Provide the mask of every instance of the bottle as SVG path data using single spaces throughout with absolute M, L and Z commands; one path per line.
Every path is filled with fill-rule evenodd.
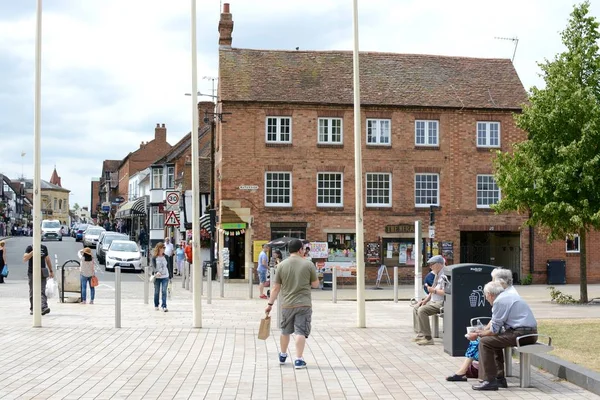
M 484 330 L 484 326 L 480 320 L 481 319 L 477 319 L 477 331 L 481 331 Z

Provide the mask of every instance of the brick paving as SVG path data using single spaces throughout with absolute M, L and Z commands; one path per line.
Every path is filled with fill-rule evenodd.
M 309 368 L 296 371 L 289 357 L 286 365 L 280 366 L 277 358 L 279 343 L 274 314 L 272 335 L 267 341 L 257 340 L 258 325 L 266 302 L 255 298 L 249 300 L 247 284 L 227 284 L 225 299 L 219 298 L 219 285 L 214 282 L 212 305 L 203 300 L 203 329 L 192 329 L 192 295 L 176 282 L 168 313 L 156 312 L 152 304 L 144 305 L 142 281 L 123 283 L 122 328 L 114 328 L 114 286 L 106 274 L 97 292 L 96 304 L 58 303 L 56 298 L 50 300 L 51 313 L 42 319 L 43 328 L 32 328 L 32 317 L 28 314 L 27 285 L 26 281 L 10 281 L 0 288 L 0 335 L 4 349 L 0 353 L 0 399 L 328 399 L 595 399 L 600 397 L 534 368 L 531 389 L 518 388 L 518 377 L 509 378 L 509 389 L 501 389 L 497 392 L 475 392 L 470 387 L 474 380 L 464 383 L 446 382 L 444 378 L 456 370 L 463 358 L 446 355 L 439 339 L 434 346 L 419 347 L 412 342 L 412 318 L 407 301 L 391 302 L 391 290 L 367 290 L 367 298 L 375 300 L 366 303 L 367 329 L 356 328 L 356 302 L 343 300 L 355 297 L 355 290 L 341 289 L 338 304 L 331 303 L 331 292 L 314 290 L 313 333 L 307 342 L 305 358 Z M 530 298 L 536 317 L 600 317 L 600 306 L 576 307 L 549 305 L 545 287 L 518 287 L 523 297 Z M 409 298 L 413 288 L 401 287 L 401 298 Z M 600 285 L 591 285 L 590 297 L 600 294 Z M 289 353 L 294 355 L 293 340 Z

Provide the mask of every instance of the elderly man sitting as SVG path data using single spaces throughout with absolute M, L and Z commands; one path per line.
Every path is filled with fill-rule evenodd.
M 431 333 L 431 328 L 429 320 L 430 315 L 438 314 L 442 308 L 445 294 L 445 286 L 448 281 L 442 270 L 445 263 L 443 257 L 439 255 L 430 258 L 427 262 L 435 276 L 432 286 L 425 286 L 429 294 L 422 300 L 415 304 L 413 311 L 416 323 L 415 328 L 417 335 L 413 340 L 420 345 L 432 345 L 434 342 Z
M 514 288 L 513 283 L 512 271 L 501 267 L 496 267 L 491 273 L 492 281 L 496 281 L 501 283 L 504 288 L 504 292 L 509 292 L 513 293 L 518 294 L 516 288 Z
M 480 371 L 479 375 L 483 382 L 471 387 L 475 390 L 498 390 L 499 386 L 508 387 L 504 373 L 504 365 L 503 348 L 517 345 L 517 337 L 524 335 L 537 333 L 537 322 L 529 306 L 516 292 L 506 291 L 501 283 L 493 281 L 485 284 L 484 291 L 485 298 L 492 306 L 492 316 L 490 328 L 468 334 L 468 340 L 475 340 L 480 337 L 479 349 L 480 365 Z M 534 344 L 538 339 L 534 336 L 522 339 L 520 345 Z

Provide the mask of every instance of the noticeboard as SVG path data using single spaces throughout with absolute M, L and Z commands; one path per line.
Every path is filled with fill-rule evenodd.
M 379 242 L 365 242 L 365 262 L 371 264 L 379 264 L 381 259 L 381 246 Z

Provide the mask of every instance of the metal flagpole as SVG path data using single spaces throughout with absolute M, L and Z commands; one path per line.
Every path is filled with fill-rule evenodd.
M 362 200 L 363 188 L 362 184 L 361 123 L 359 60 L 358 14 L 358 7 L 357 0 L 353 0 L 353 28 L 354 37 L 353 60 L 354 109 L 355 175 L 355 198 L 356 244 L 357 280 L 357 325 L 360 329 L 366 327 L 365 308 L 365 268 L 364 259 L 363 204 Z
M 192 147 L 192 230 L 193 272 L 192 276 L 193 296 L 193 328 L 202 328 L 202 313 L 201 292 L 202 276 L 200 254 L 200 202 L 199 177 L 198 114 L 197 65 L 196 20 L 196 0 L 191 0 L 191 23 L 192 67 L 192 117 L 193 123 L 191 135 Z
M 35 82 L 34 105 L 34 176 L 33 187 L 34 191 L 33 198 L 33 269 L 32 273 L 33 301 L 33 327 L 41 327 L 41 229 L 41 153 L 41 140 L 40 136 L 41 118 L 41 43 L 42 21 L 42 0 L 37 0 L 36 19 L 35 62 Z

